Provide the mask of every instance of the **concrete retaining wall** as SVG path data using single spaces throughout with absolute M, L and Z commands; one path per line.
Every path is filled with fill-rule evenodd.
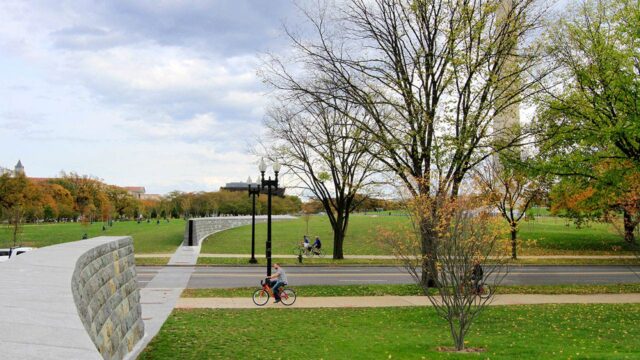
M 128 237 L 99 237 L 96 238 L 42 248 L 21 255 L 0 265 L 0 306 L 3 310 L 0 326 L 0 358 L 16 359 L 122 359 L 143 336 L 144 328 L 141 318 L 140 296 L 136 278 L 132 238 Z
M 94 343 L 102 355 L 104 359 L 122 359 L 144 335 L 144 325 L 141 318 L 140 293 L 136 281 L 136 273 L 132 238 L 126 237 L 92 248 L 80 257 L 77 262 L 72 281 L 72 289 L 74 297 L 81 319 Z
M 204 239 L 210 235 L 215 233 L 221 231 L 240 226 L 251 225 L 252 217 L 250 216 L 236 216 L 232 217 L 221 217 L 199 218 L 190 219 L 186 224 L 183 245 L 186 246 L 199 246 Z M 272 216 L 272 221 L 288 220 L 295 219 L 295 217 L 286 215 L 279 215 L 277 216 Z M 193 243 L 189 244 L 190 221 L 193 222 Z M 267 222 L 267 216 L 256 216 L 256 223 Z

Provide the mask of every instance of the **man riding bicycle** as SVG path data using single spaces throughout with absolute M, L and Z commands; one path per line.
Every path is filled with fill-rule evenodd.
M 315 241 L 311 248 L 312 251 L 317 255 L 319 254 L 319 250 L 321 249 L 322 244 L 320 240 L 319 236 L 316 236 Z
M 481 293 L 481 288 L 480 283 L 483 279 L 483 269 L 481 265 L 479 260 L 475 260 L 474 262 L 474 266 L 471 273 L 471 279 L 473 282 L 473 288 L 476 293 Z
M 272 289 L 275 299 L 274 304 L 280 302 L 280 288 L 288 284 L 287 277 L 285 272 L 282 268 L 279 263 L 273 263 L 273 268 L 277 271 L 266 279 L 270 279 L 270 286 Z

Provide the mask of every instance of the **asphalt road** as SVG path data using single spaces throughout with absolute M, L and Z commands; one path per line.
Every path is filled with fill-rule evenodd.
M 640 283 L 640 266 L 633 267 L 633 271 L 627 266 L 535 266 L 511 267 L 501 285 L 535 285 Z M 285 267 L 290 285 L 335 285 L 358 284 L 404 284 L 413 282 L 412 278 L 404 269 L 393 267 L 367 266 L 356 267 Z M 196 267 L 188 284 L 188 288 L 225 288 L 234 287 L 257 286 L 266 273 L 264 268 L 252 267 Z M 162 267 L 138 266 L 138 282 L 144 287 Z

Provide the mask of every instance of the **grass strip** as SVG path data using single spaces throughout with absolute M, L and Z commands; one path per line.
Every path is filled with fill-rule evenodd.
M 422 290 L 415 284 L 384 285 L 373 284 L 371 285 L 343 285 L 333 286 L 317 285 L 293 286 L 299 296 L 316 297 L 349 296 L 383 296 L 387 295 L 402 296 L 423 295 Z M 579 295 L 588 294 L 607 294 L 640 293 L 640 284 L 617 284 L 613 285 L 547 285 L 525 286 L 500 286 L 497 290 L 497 294 L 575 294 Z M 226 289 L 215 288 L 205 289 L 184 289 L 182 297 L 200 298 L 207 297 L 250 297 L 257 287 L 243 287 Z
M 290 258 L 275 258 L 271 261 L 277 262 L 285 266 L 298 265 L 364 265 L 387 265 L 402 266 L 402 262 L 395 259 L 349 259 L 335 260 L 329 257 L 321 258 L 303 258 L 303 262 L 299 264 L 298 259 Z M 510 260 L 509 264 L 514 266 L 521 265 L 640 265 L 640 260 L 636 259 L 543 259 L 526 259 Z M 227 258 L 199 257 L 197 265 L 249 265 L 249 258 L 237 258 L 231 257 Z M 257 258 L 258 266 L 264 266 L 267 260 L 263 258 Z
M 145 258 L 136 257 L 135 260 L 135 264 L 138 266 L 159 266 L 166 265 L 170 259 L 169 257 L 143 257 Z
M 292 258 L 273 258 L 271 263 L 277 262 L 283 265 L 396 265 L 401 266 L 401 262 L 394 259 L 349 259 L 335 260 L 330 257 L 319 258 L 315 257 L 311 258 L 303 258 L 303 262 L 299 264 L 298 259 Z M 249 264 L 249 258 L 225 258 L 199 257 L 197 264 L 200 265 L 245 265 Z M 257 266 L 262 266 L 266 265 L 266 259 L 262 258 L 257 258 Z

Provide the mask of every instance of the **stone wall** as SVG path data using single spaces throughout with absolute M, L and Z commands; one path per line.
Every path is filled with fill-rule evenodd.
M 189 246 L 189 223 L 193 221 L 193 244 L 190 246 L 199 246 L 204 239 L 217 232 L 240 226 L 251 225 L 252 220 L 252 216 L 231 216 L 229 217 L 221 217 L 199 218 L 191 219 L 186 223 L 183 244 L 185 246 Z M 272 221 L 288 220 L 295 219 L 295 217 L 284 215 L 279 215 L 277 216 L 272 216 Z M 256 216 L 256 223 L 267 222 L 267 216 Z
M 104 359 L 122 359 L 144 335 L 144 325 L 141 318 L 140 293 L 136 280 L 136 273 L 132 238 L 127 237 L 116 240 L 91 249 L 78 259 L 72 281 L 72 291 L 82 321 L 91 338 Z
M 85 360 L 122 359 L 143 335 L 144 329 L 141 317 L 138 286 L 135 279 L 136 273 L 134 264 L 132 240 L 128 237 L 100 237 L 37 249 L 0 264 L 0 306 L 3 310 L 0 326 L 0 359 L 62 359 L 66 360 L 79 359 Z

